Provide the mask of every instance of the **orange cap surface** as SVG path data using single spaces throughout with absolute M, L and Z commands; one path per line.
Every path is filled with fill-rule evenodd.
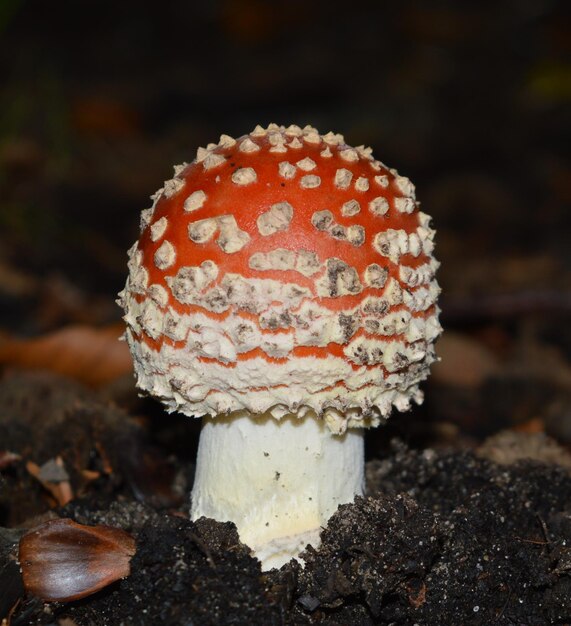
M 421 401 L 418 383 L 428 375 L 428 366 L 434 359 L 432 344 L 439 333 L 433 236 L 428 217 L 419 211 L 411 182 L 373 158 L 369 148 L 350 148 L 339 134 L 320 135 L 314 128 L 268 126 L 235 140 L 223 135 L 218 143 L 199 150 L 195 161 L 175 168 L 175 175 L 154 197 L 153 207 L 142 212 L 140 239 L 130 251 L 130 275 L 120 300 L 126 312 L 127 334 L 140 387 L 162 398 L 169 409 L 195 416 L 239 411 L 305 414 L 309 410 L 326 417 L 333 430 L 342 431 L 347 426 L 375 422 L 389 413 L 393 405 L 404 411 L 412 398 Z

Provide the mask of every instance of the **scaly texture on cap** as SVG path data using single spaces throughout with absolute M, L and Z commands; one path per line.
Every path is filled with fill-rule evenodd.
M 405 411 L 412 400 L 421 401 L 419 386 L 434 358 L 433 342 L 440 332 L 436 302 L 439 289 L 434 277 L 438 264 L 433 257 L 433 234 L 428 216 L 419 211 L 411 181 L 373 158 L 369 148 L 348 146 L 339 134 L 320 135 L 314 128 L 270 124 L 238 139 L 223 135 L 218 143 L 199 149 L 194 162 L 175 167 L 175 175 L 153 197 L 152 207 L 142 212 L 140 240 L 129 250 L 129 278 L 119 301 L 126 311 L 127 339 L 134 357 L 138 386 L 160 398 L 169 409 L 196 416 L 244 411 L 255 413 L 271 412 L 277 419 L 288 412 L 324 416 L 334 433 L 351 426 L 376 424 L 395 407 Z

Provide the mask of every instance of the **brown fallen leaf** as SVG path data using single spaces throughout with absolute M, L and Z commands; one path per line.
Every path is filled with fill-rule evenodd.
M 102 386 L 132 371 L 132 362 L 127 345 L 119 340 L 123 330 L 122 324 L 114 324 L 101 329 L 85 326 L 71 326 L 38 338 L 24 340 L 24 339 L 5 338 L 0 344 L 0 365 L 21 367 L 31 369 L 45 369 L 74 378 L 92 387 Z
M 13 267 L 3 260 L 0 260 L 0 291 L 9 296 L 22 298 L 31 296 L 38 287 L 38 281 L 32 276 L 17 268 Z
M 21 538 L 19 546 L 19 557 L 24 585 L 27 592 L 44 600 L 66 602 L 79 599 L 92 594 L 115 581 L 130 575 L 130 560 L 136 551 L 136 545 L 133 537 L 121 529 L 104 526 L 83 526 L 69 519 L 57 519 L 46 522 L 27 533 Z
M 98 479 L 101 477 L 101 473 L 97 471 L 87 470 L 89 469 L 83 469 L 85 470 L 81 470 L 81 473 L 86 482 L 90 482 Z
M 101 137 L 128 137 L 136 135 L 140 132 L 140 117 L 138 111 L 131 107 L 127 103 L 98 94 L 91 94 L 86 97 L 75 99 L 72 103 L 71 112 L 72 122 L 76 130 L 81 133 L 95 135 Z
M 26 468 L 29 473 L 40 482 L 45 489 L 49 492 L 56 501 L 59 506 L 64 506 L 74 498 L 73 493 L 67 472 L 66 472 L 62 457 L 58 457 L 49 461 L 40 467 L 32 461 L 26 462 Z
M 556 464 L 571 471 L 571 454 L 554 440 L 543 433 L 529 433 L 512 430 L 503 430 L 485 440 L 483 444 L 475 451 L 478 456 L 489 459 L 501 465 L 508 465 L 523 460 L 530 460 L 550 464 Z
M 499 363 L 494 354 L 483 344 L 463 334 L 451 332 L 446 332 L 438 341 L 436 348 L 437 354 L 441 360 L 432 366 L 432 380 L 437 383 L 472 388 L 477 387 L 487 379 L 499 370 Z
M 5 469 L 21 459 L 21 456 L 8 450 L 0 450 L 0 471 Z

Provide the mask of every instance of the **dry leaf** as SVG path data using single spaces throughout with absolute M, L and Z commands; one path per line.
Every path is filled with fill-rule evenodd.
M 62 457 L 58 457 L 49 461 L 40 467 L 32 461 L 26 462 L 26 468 L 29 473 L 40 482 L 45 489 L 53 496 L 59 506 L 64 506 L 73 499 L 73 492 L 69 481 L 69 477 L 65 469 L 64 463 Z
M 93 134 L 99 137 L 131 137 L 138 134 L 140 130 L 140 117 L 137 111 L 123 102 L 99 95 L 93 94 L 85 98 L 78 98 L 72 104 L 72 121 L 75 128 L 82 133 Z
M 436 351 L 440 361 L 432 366 L 432 378 L 435 382 L 464 387 L 475 388 L 499 370 L 499 365 L 495 355 L 482 344 L 465 335 L 446 331 L 438 341 Z
M 18 461 L 22 458 L 19 454 L 12 452 L 8 450 L 0 450 L 0 471 L 6 469 L 13 464 Z
M 5 339 L 0 345 L 0 365 L 6 365 L 34 369 L 47 369 L 76 379 L 93 387 L 102 386 L 132 371 L 132 362 L 127 345 L 119 340 L 124 328 L 119 323 L 104 328 L 96 328 L 85 326 L 71 326 L 38 338 L 25 340 L 17 339 Z
M 498 464 L 512 464 L 522 460 L 531 460 L 543 463 L 556 464 L 571 470 L 571 454 L 551 438 L 542 433 L 527 433 L 510 430 L 504 430 L 488 438 L 475 452 L 480 456 L 489 459 Z

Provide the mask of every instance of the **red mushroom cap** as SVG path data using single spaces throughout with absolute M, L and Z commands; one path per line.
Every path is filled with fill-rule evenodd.
M 292 412 L 302 415 L 309 410 L 326 417 L 333 429 L 341 431 L 348 425 L 376 422 L 394 406 L 404 411 L 412 399 L 421 400 L 418 383 L 427 377 L 434 354 L 432 345 L 440 330 L 436 301 L 439 289 L 433 275 L 439 263 L 432 256 L 434 231 L 429 228 L 429 217 L 417 209 L 412 182 L 373 158 L 369 148 L 348 146 L 339 134 L 320 135 L 315 129 L 272 125 L 236 139 L 223 135 L 218 143 L 199 150 L 193 163 L 175 167 L 175 177 L 153 196 L 153 206 L 142 213 L 142 236 L 130 251 L 130 274 L 120 301 L 126 312 L 127 336 L 134 358 L 139 387 L 159 396 L 169 409 L 196 416 L 245 410 L 255 413 L 270 411 L 277 417 Z

